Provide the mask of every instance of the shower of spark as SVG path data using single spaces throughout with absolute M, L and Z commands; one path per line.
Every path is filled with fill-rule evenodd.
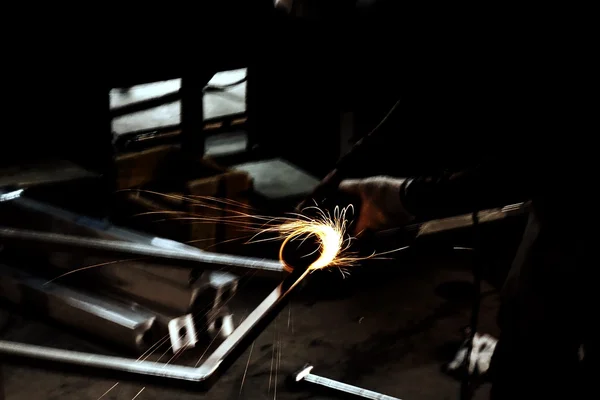
M 187 220 L 193 223 L 219 223 L 234 226 L 252 233 L 245 237 L 247 244 L 255 243 L 263 241 L 281 241 L 279 257 L 287 271 L 291 271 L 294 266 L 287 265 L 283 259 L 282 255 L 284 247 L 291 242 L 299 241 L 301 242 L 314 235 L 320 244 L 318 250 L 321 256 L 308 267 L 308 272 L 331 267 L 337 267 L 344 277 L 349 272 L 344 268 L 353 266 L 362 260 L 378 258 L 383 255 L 407 249 L 406 247 L 361 257 L 348 251 L 354 238 L 348 234 L 347 229 L 350 222 L 347 215 L 355 210 L 351 204 L 345 207 L 336 206 L 332 213 L 317 206 L 313 206 L 303 209 L 301 213 L 293 213 L 283 217 L 274 217 L 256 214 L 251 206 L 231 200 L 205 196 L 184 196 L 168 195 L 156 192 L 139 190 L 137 191 L 188 202 L 207 209 L 213 209 L 223 211 L 220 207 L 227 206 L 225 211 L 228 215 L 217 217 L 209 217 L 187 212 L 159 211 L 142 213 L 137 215 L 171 215 L 170 218 L 160 220 Z M 270 234 L 276 237 L 263 238 L 265 234 Z M 306 216 L 306 212 L 317 215 L 313 217 Z M 235 238 L 231 241 L 239 240 Z
M 299 214 L 295 221 L 285 222 L 280 225 L 270 229 L 276 229 L 283 241 L 279 252 L 280 259 L 287 269 L 293 269 L 293 266 L 287 265 L 283 259 L 283 249 L 288 243 L 298 240 L 303 241 L 313 235 L 318 239 L 319 247 L 317 250 L 320 254 L 319 258 L 312 263 L 308 269 L 312 271 L 329 267 L 338 267 L 349 266 L 359 258 L 346 253 L 349 247 L 352 239 L 346 232 L 347 221 L 346 216 L 347 212 L 353 207 L 351 205 L 343 208 L 336 207 L 332 215 L 317 207 L 309 207 L 317 212 L 317 217 L 312 218 Z
M 159 211 L 142 213 L 137 215 L 171 215 L 168 219 L 161 220 L 187 220 L 193 223 L 218 223 L 236 226 L 254 233 L 246 243 L 255 243 L 263 241 L 282 241 L 279 257 L 286 269 L 291 270 L 294 266 L 287 265 L 282 258 L 282 249 L 289 243 L 297 240 L 303 241 L 314 234 L 320 244 L 319 249 L 320 257 L 309 266 L 309 272 L 329 267 L 338 267 L 343 274 L 347 272 L 342 268 L 354 265 L 358 261 L 365 259 L 352 254 L 348 250 L 353 238 L 347 234 L 348 219 L 347 214 L 353 210 L 353 206 L 336 207 L 332 214 L 316 206 L 305 208 L 301 214 L 289 214 L 285 217 L 271 217 L 252 213 L 250 206 L 227 199 L 218 199 L 213 197 L 199 196 L 186 196 L 168 195 L 156 192 L 146 191 L 138 191 L 154 195 L 167 197 L 189 202 L 207 209 L 216 209 L 221 210 L 222 205 L 230 206 L 226 211 L 229 215 L 214 217 L 209 217 L 187 212 L 167 211 L 163 212 Z M 309 217 L 303 213 L 307 211 L 315 213 L 317 217 Z M 264 234 L 274 234 L 274 238 L 262 238 Z
M 156 211 L 140 213 L 136 216 L 161 216 L 156 222 L 171 220 L 186 220 L 192 223 L 218 223 L 235 226 L 249 232 L 249 236 L 239 237 L 249 244 L 264 241 L 273 241 L 282 242 L 279 252 L 279 258 L 286 269 L 291 272 L 294 268 L 293 264 L 288 266 L 283 258 L 283 248 L 292 242 L 301 243 L 311 237 L 317 238 L 318 248 L 309 256 L 318 252 L 318 257 L 297 280 L 294 286 L 310 273 L 322 269 L 335 267 L 345 276 L 348 272 L 343 268 L 352 266 L 363 260 L 377 258 L 382 255 L 406 249 L 408 246 L 385 252 L 361 257 L 349 251 L 350 246 L 354 238 L 346 232 L 349 224 L 347 213 L 353 210 L 353 206 L 337 207 L 331 213 L 316 206 L 308 207 L 302 211 L 317 215 L 312 218 L 304 214 L 289 214 L 285 217 L 273 217 L 256 214 L 251 206 L 231 200 L 204 196 L 186 196 L 168 195 L 156 192 L 138 190 L 137 191 L 187 202 L 200 207 L 222 211 L 229 215 L 208 216 L 186 211 Z M 143 361 L 154 355 L 168 342 L 168 335 L 157 341 L 146 353 L 140 356 L 138 360 Z M 277 382 L 277 374 L 281 361 L 281 343 L 273 348 L 278 350 L 272 354 L 272 367 L 276 368 L 275 378 Z M 51 281 L 72 273 L 105 265 L 134 260 L 119 260 L 79 268 L 59 276 Z M 198 365 L 215 340 L 216 335 L 195 364 Z M 104 399 L 119 383 L 117 382 L 99 397 Z M 240 390 L 241 394 L 251 356 L 250 352 Z M 294 330 L 290 309 L 288 317 L 288 329 Z M 171 348 L 169 348 L 154 362 L 159 363 Z M 165 365 L 172 363 L 182 353 L 178 352 Z M 138 398 L 144 390 L 144 386 L 133 398 Z M 223 305 L 227 305 L 228 299 Z M 276 399 L 276 387 L 274 394 Z

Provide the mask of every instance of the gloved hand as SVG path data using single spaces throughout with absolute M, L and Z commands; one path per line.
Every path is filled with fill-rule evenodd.
M 386 176 L 377 176 L 363 179 L 352 179 L 342 181 L 339 186 L 340 191 L 356 197 L 360 199 L 360 204 L 353 205 L 358 208 L 358 220 L 355 222 L 352 234 L 356 235 L 366 230 L 375 231 L 395 227 L 402 227 L 414 219 L 414 218 L 404 207 L 401 200 L 401 189 L 406 179 L 400 178 L 394 178 Z

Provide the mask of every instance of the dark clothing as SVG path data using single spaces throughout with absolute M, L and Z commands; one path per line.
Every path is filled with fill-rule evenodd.
M 593 132 L 585 123 L 592 114 L 591 88 L 585 70 L 591 54 L 583 43 L 585 35 L 565 24 L 565 10 L 561 7 L 555 17 L 541 16 L 552 9 L 498 8 L 461 13 L 465 20 L 445 10 L 429 9 L 421 15 L 408 9 L 406 3 L 390 0 L 356 2 L 326 2 L 335 6 L 320 12 L 322 17 L 348 16 L 347 35 L 326 48 L 330 50 L 349 44 L 355 57 L 349 61 L 339 53 L 334 56 L 342 62 L 332 77 L 346 70 L 343 81 L 356 95 L 348 95 L 372 103 L 374 88 L 402 99 L 404 105 L 383 144 L 355 165 L 362 171 L 390 159 L 393 165 L 380 166 L 381 173 L 399 176 L 428 175 L 411 179 L 402 192 L 405 208 L 420 219 L 435 218 L 528 200 L 532 201 L 533 212 L 503 291 L 503 303 L 499 318 L 502 333 L 494 360 L 494 398 L 499 399 L 538 398 L 575 397 L 570 382 L 576 370 L 577 350 L 582 342 L 599 336 L 591 333 L 589 319 L 597 314 L 591 304 L 591 265 L 583 260 L 589 246 L 584 227 L 591 227 L 591 188 L 596 183 L 590 167 L 592 144 L 577 137 Z M 434 176 L 422 172 L 433 164 L 447 165 L 447 155 L 471 167 Z M 307 13 L 312 3 L 320 5 L 325 2 L 301 1 Z M 422 166 L 419 172 L 407 172 L 409 165 Z M 465 162 L 465 155 L 477 159 L 477 163 Z M 352 4 L 341 12 L 341 3 Z
M 583 261 L 588 248 L 583 228 L 588 222 L 589 181 L 584 186 L 588 168 L 584 151 L 559 153 L 539 147 L 538 152 L 544 155 L 536 158 L 534 152 L 509 153 L 468 170 L 439 177 L 420 177 L 410 180 L 404 188 L 402 195 L 408 211 L 419 217 L 433 218 L 504 205 L 525 200 L 532 200 L 532 211 L 520 246 L 502 291 L 502 305 L 498 318 L 501 334 L 492 365 L 493 399 L 509 399 L 554 397 L 577 398 L 574 391 L 580 388 L 577 379 L 581 377 L 578 353 L 580 346 L 587 341 L 589 361 L 594 356 L 592 352 L 598 339 L 591 331 L 593 325 L 590 320 L 595 313 L 592 303 L 591 266 Z

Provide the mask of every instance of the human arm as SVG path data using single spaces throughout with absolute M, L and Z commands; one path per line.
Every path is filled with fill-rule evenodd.
M 358 218 L 355 224 L 355 234 L 365 230 L 378 230 L 396 226 L 402 226 L 413 221 L 420 221 L 467 213 L 478 210 L 496 207 L 527 200 L 533 195 L 536 185 L 532 182 L 533 172 L 524 158 L 514 153 L 501 158 L 489 159 L 475 166 L 457 172 L 418 176 L 407 178 L 396 178 L 388 176 L 380 176 L 354 180 L 344 180 L 339 186 L 340 191 L 349 193 L 360 199 Z

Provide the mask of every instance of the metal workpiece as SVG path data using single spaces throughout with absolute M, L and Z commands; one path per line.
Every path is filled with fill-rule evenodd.
M 222 306 L 212 310 L 207 313 L 205 322 L 207 334 L 212 338 L 224 339 L 230 336 L 234 332 L 235 328 L 233 317 L 233 315 L 227 307 Z
M 413 224 L 402 227 L 388 229 L 376 232 L 376 236 L 396 235 L 400 233 L 407 233 L 412 239 L 430 236 L 441 233 L 472 227 L 473 225 L 473 214 L 470 213 Z M 484 224 L 503 220 L 512 217 L 523 215 L 529 212 L 531 204 L 528 202 L 522 202 L 509 205 L 499 208 L 495 208 L 478 211 L 477 214 L 479 224 Z
M 354 386 L 350 385 L 331 379 L 312 374 L 313 365 L 305 365 L 302 369 L 293 374 L 290 380 L 292 384 L 297 383 L 306 382 L 320 386 L 328 389 L 342 392 L 354 396 L 352 397 L 374 400 L 401 400 L 401 399 Z
M 15 304 L 41 311 L 45 316 L 69 326 L 86 331 L 94 335 L 125 346 L 139 352 L 145 351 L 152 344 L 152 339 L 156 321 L 156 316 L 151 313 L 118 301 L 86 293 L 54 283 L 49 283 L 44 279 L 33 276 L 12 267 L 0 265 L 0 296 Z
M 204 314 L 204 310 L 217 308 L 224 304 L 236 294 L 239 279 L 235 275 L 216 271 L 206 271 L 200 274 L 200 278 L 190 286 L 179 285 L 173 281 L 164 279 L 147 271 L 147 264 L 133 261 L 120 263 L 104 265 L 83 272 L 87 280 L 92 280 L 96 283 L 95 288 L 108 296 L 129 302 L 134 301 L 149 309 L 154 313 L 180 316 L 184 314 Z M 73 265 L 73 259 L 66 260 L 57 260 L 57 256 L 63 253 L 55 253 L 51 258 L 51 262 L 67 265 Z M 92 265 L 97 262 L 89 260 L 78 265 Z M 167 323 L 162 323 L 166 318 L 171 319 L 171 317 L 165 317 L 156 321 L 167 327 Z M 172 332 L 163 332 L 164 335 Z M 69 259 L 68 254 L 63 255 Z
M 88 282 L 94 282 L 94 290 L 99 291 L 111 297 L 116 297 L 121 300 L 134 301 L 152 309 L 158 308 L 170 315 L 181 315 L 189 313 L 196 307 L 201 305 L 199 298 L 205 291 L 203 288 L 186 285 L 179 285 L 173 281 L 167 280 L 148 272 L 146 264 L 135 261 L 125 260 L 117 263 L 105 262 L 101 259 L 60 252 L 56 252 L 48 255 L 48 261 L 53 266 L 70 271 L 76 271 L 76 268 L 84 268 L 95 265 L 99 267 L 85 269 L 68 277 L 82 283 L 84 287 L 89 287 Z M 215 302 L 214 298 L 207 306 Z M 208 294 L 201 297 L 208 298 Z
M 190 313 L 197 307 L 201 307 L 203 303 L 199 302 L 199 297 L 203 292 L 203 288 L 180 286 L 166 280 L 158 279 L 153 275 L 144 271 L 142 266 L 137 265 L 133 262 L 104 265 L 90 271 L 99 288 L 105 293 L 114 293 L 122 297 L 128 298 L 150 308 L 163 310 L 170 315 L 181 315 Z
M 171 344 L 171 349 L 174 354 L 182 350 L 194 348 L 198 341 L 198 336 L 192 314 L 188 314 L 183 316 L 171 319 L 167 323 L 167 329 Z
M 50 252 L 80 252 L 88 256 L 107 257 L 124 259 L 139 258 L 148 258 L 168 265 L 188 267 L 193 266 L 200 266 L 206 269 L 220 269 L 227 268 L 229 272 L 242 274 L 253 273 L 272 273 L 284 275 L 285 271 L 282 264 L 278 261 L 206 252 L 200 249 L 192 250 L 176 250 L 163 248 L 152 245 L 114 240 L 97 239 L 52 233 L 0 227 L 0 244 L 7 246 L 23 248 L 28 251 L 39 250 Z
M 0 341 L 0 354 L 6 356 L 6 361 L 13 359 L 43 361 L 83 368 L 120 372 L 124 374 L 169 379 L 209 384 L 198 388 L 208 389 L 213 380 L 208 380 L 224 369 L 234 357 L 248 345 L 262 329 L 265 323 L 270 321 L 281 309 L 290 295 L 298 285 L 307 275 L 306 271 L 295 271 L 279 284 L 217 348 L 198 368 L 169 364 L 163 364 L 150 361 L 140 361 L 135 359 L 72 351 L 7 341 Z
M 4 194 L 6 199 L 0 208 L 0 214 L 3 220 L 11 220 L 11 226 L 0 227 L 0 244 L 4 242 L 17 246 L 51 252 L 78 252 L 83 255 L 104 257 L 114 259 L 149 258 L 150 271 L 158 275 L 185 285 L 190 278 L 187 272 L 195 274 L 194 269 L 220 270 L 225 269 L 229 272 L 243 275 L 249 272 L 257 276 L 263 275 L 283 278 L 286 274 L 281 263 L 277 260 L 273 260 L 213 253 L 169 239 L 157 237 L 114 225 L 105 220 L 99 220 L 74 213 L 27 197 L 23 191 L 17 193 L 9 192 L 5 193 L 0 190 L 0 194 Z M 168 271 L 169 266 L 175 266 L 185 272 Z M 22 230 L 24 224 L 26 220 L 27 230 Z M 168 267 L 161 269 L 161 264 Z
M 417 236 L 424 236 L 451 230 L 465 228 L 473 226 L 473 218 L 472 214 L 465 214 L 426 222 L 414 226 L 417 231 Z M 478 211 L 477 215 L 479 223 L 487 223 L 502 220 L 508 217 L 520 215 L 527 213 L 530 208 L 530 203 L 523 202 L 505 206 L 500 208 L 489 209 Z
M 0 297 L 10 302 L 39 312 L 52 319 L 74 328 L 86 331 L 107 341 L 122 345 L 141 353 L 156 343 L 159 338 L 169 337 L 173 352 L 195 347 L 198 337 L 192 314 L 176 316 L 170 315 L 138 305 L 125 298 L 116 298 L 95 293 L 84 292 L 34 276 L 13 267 L 0 265 Z

